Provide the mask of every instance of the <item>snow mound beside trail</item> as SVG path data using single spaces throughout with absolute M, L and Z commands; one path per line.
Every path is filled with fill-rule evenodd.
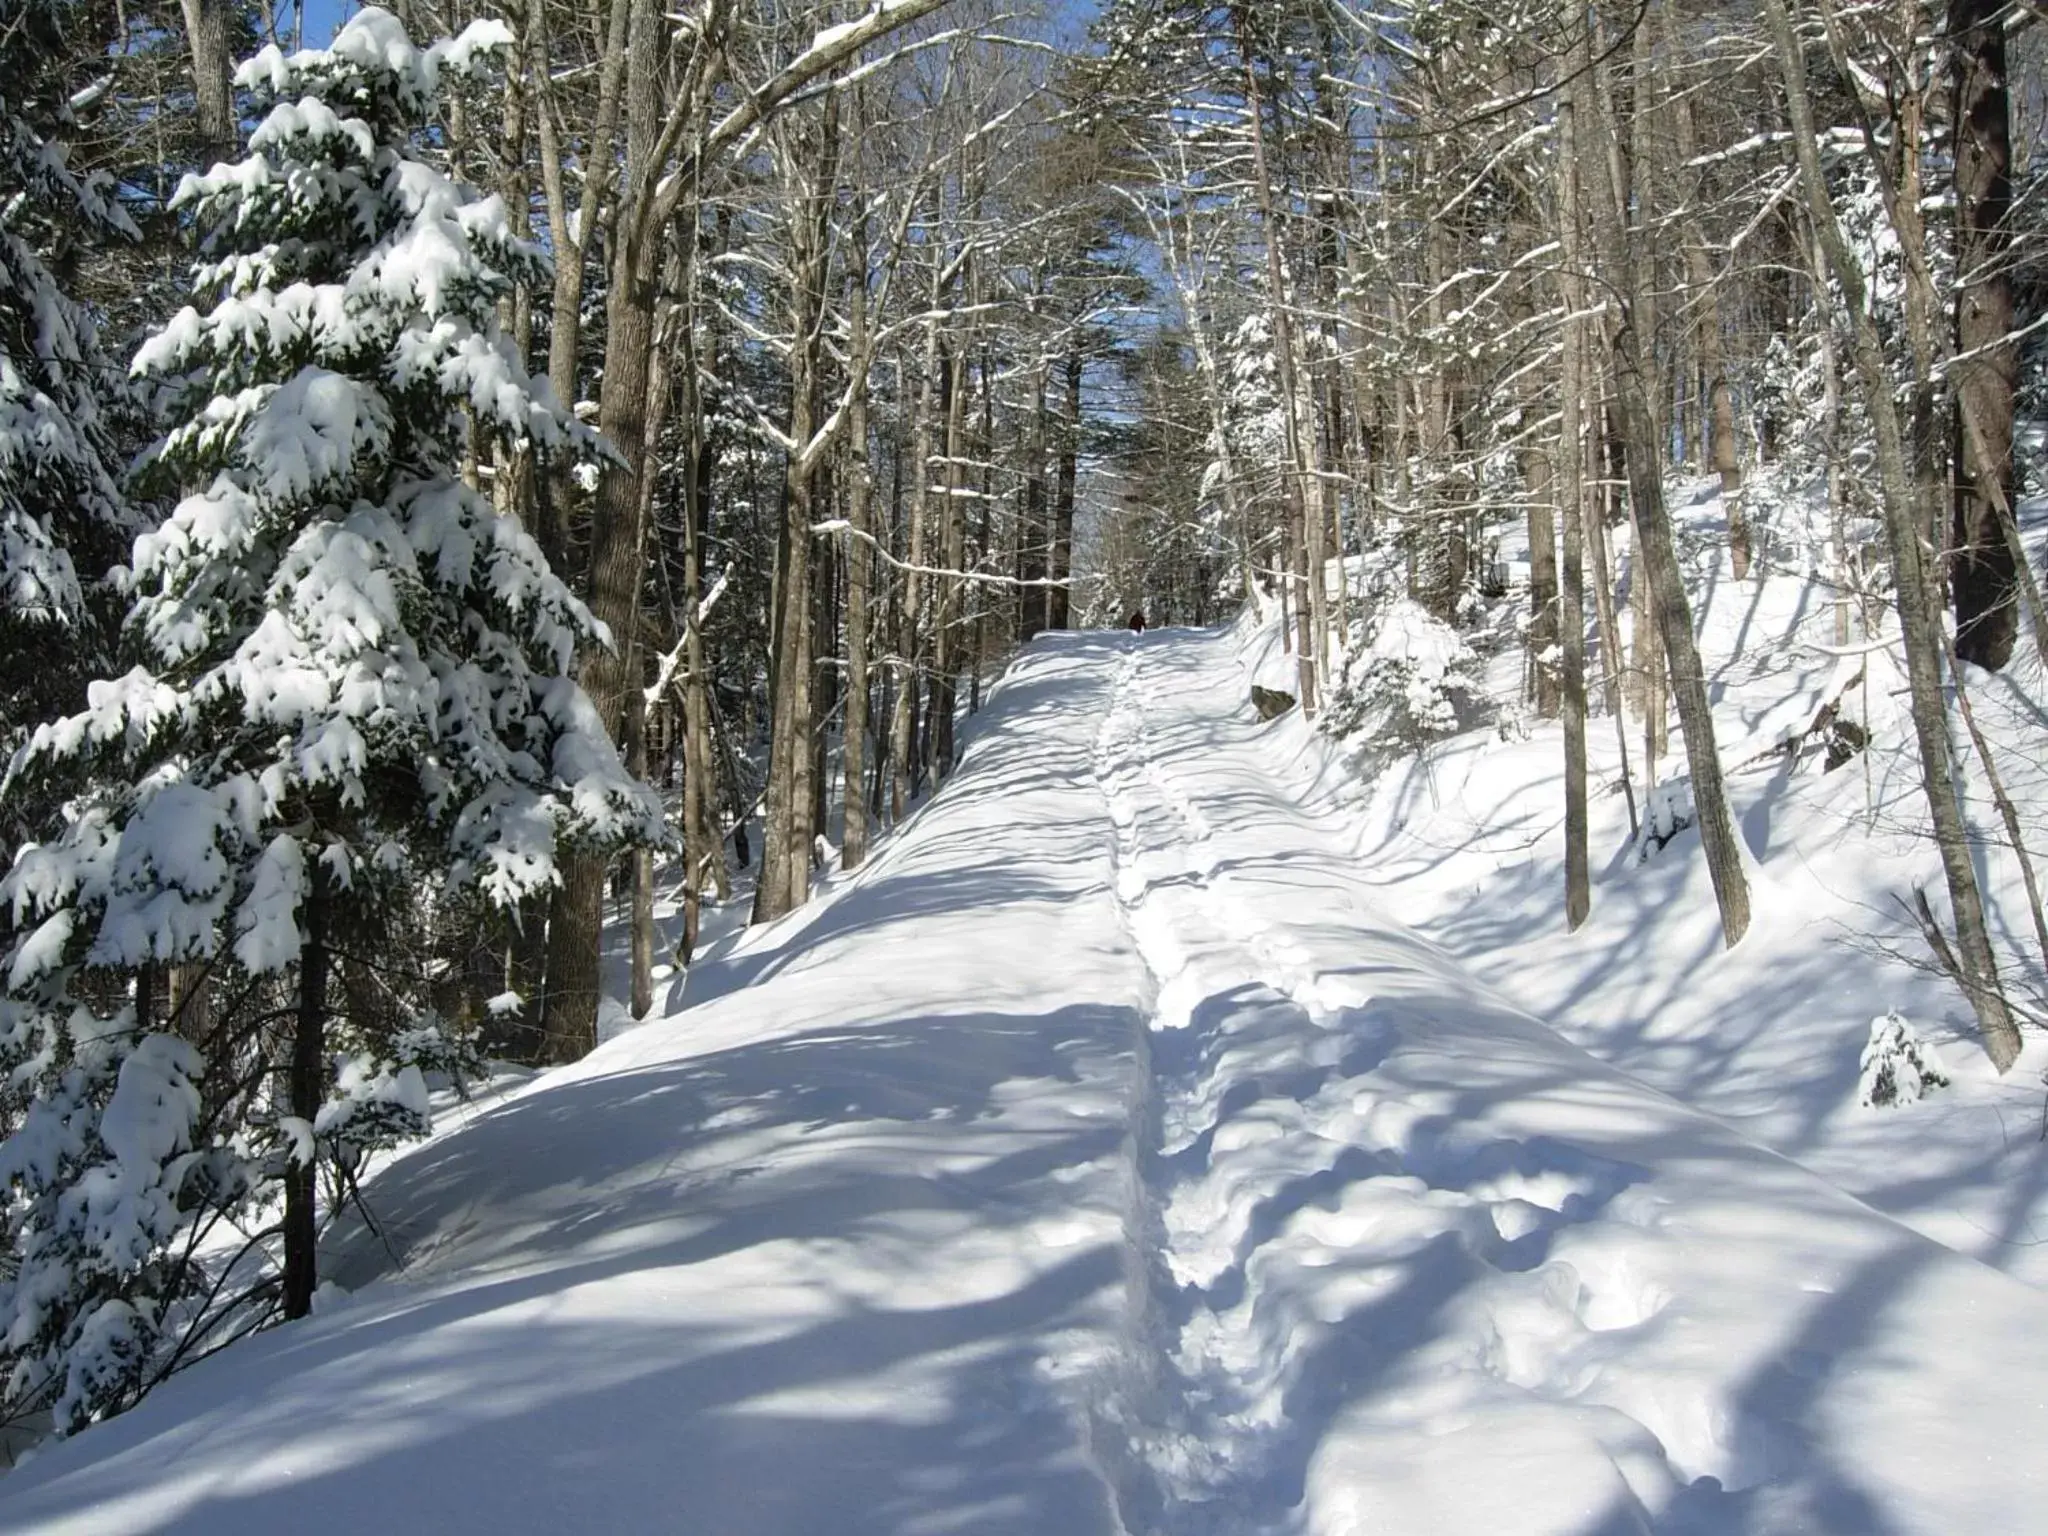
M 1729 565 L 1719 481 L 1672 482 L 1692 550 L 1685 569 L 1731 815 L 1741 846 L 1753 917 L 1739 945 L 1725 952 L 1715 894 L 1692 818 L 1689 764 L 1680 726 L 1653 763 L 1635 704 L 1618 721 L 1598 699 L 1586 734 L 1591 914 L 1575 932 L 1564 932 L 1566 761 L 1563 724 L 1531 708 L 1525 643 L 1526 587 L 1505 593 L 1468 633 L 1490 656 L 1477 720 L 1448 738 L 1344 763 L 1359 810 L 1359 874 L 1389 907 L 1460 963 L 1593 1054 L 1791 1157 L 1841 1190 L 1947 1246 L 2048 1291 L 2048 1145 L 2039 1138 L 2048 1036 L 2029 1030 L 2020 1062 L 2001 1075 L 1983 1050 L 1967 1000 L 1934 963 L 1912 909 L 1916 887 L 1947 911 L 1889 605 L 1855 600 L 1824 556 L 1833 525 L 1824 482 L 1765 477 L 1745 499 L 1760 558 L 1740 581 Z M 1997 674 L 1965 665 L 1959 677 L 2036 870 L 2048 836 L 2048 782 L 2040 746 L 2048 673 L 2025 645 Z M 2028 880 L 1955 694 L 1951 721 L 1976 866 L 2002 973 L 2021 1007 L 2039 967 Z M 1894 1010 L 1913 1021 L 1922 1062 L 1949 1084 L 1898 1114 L 1865 1109 L 1870 1022 Z M 2038 565 L 2048 553 L 2048 500 L 2021 506 L 2021 529 Z M 1245 629 L 1247 646 L 1278 647 L 1271 622 Z M 1634 565 L 1623 538 L 1610 575 Z M 1317 743 L 1294 733 L 1305 758 Z

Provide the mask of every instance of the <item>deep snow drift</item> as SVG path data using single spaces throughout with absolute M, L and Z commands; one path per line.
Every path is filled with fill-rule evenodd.
M 1005 1533 L 2019 1531 L 2048 1528 L 2048 1482 L 2030 1449 L 2048 1432 L 2048 1297 L 1880 1215 L 1793 1163 L 1589 1056 L 1401 925 L 1354 855 L 1362 827 L 1299 798 L 1307 753 L 1299 722 L 1256 723 L 1239 635 L 1048 636 L 999 688 L 958 777 L 857 879 L 692 976 L 685 1005 L 472 1117 L 389 1167 L 369 1190 L 392 1248 L 361 1232 L 338 1241 L 329 1269 L 354 1296 L 187 1372 L 123 1418 L 49 1450 L 0 1484 L 0 1527 L 10 1531 L 669 1530 L 714 1533 Z

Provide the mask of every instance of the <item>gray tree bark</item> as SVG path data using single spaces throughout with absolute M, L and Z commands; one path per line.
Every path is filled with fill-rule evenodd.
M 846 444 L 848 522 L 853 532 L 847 547 L 848 570 L 845 645 L 847 694 L 843 725 L 843 867 L 857 870 L 867 858 L 868 826 L 865 784 L 871 684 L 868 670 L 870 575 L 875 563 L 871 546 L 871 479 L 868 389 L 862 384 L 852 394 Z M 850 346 L 859 353 L 868 347 L 867 242 L 865 220 L 856 220 L 854 244 L 848 267 Z
M 919 695 L 919 626 L 926 530 L 933 516 L 931 485 L 932 436 L 941 361 L 938 339 L 939 321 L 935 318 L 926 325 L 923 369 L 915 412 L 909 470 L 916 478 L 905 513 L 909 525 L 905 540 L 906 570 L 903 574 L 898 647 L 901 673 L 897 680 L 890 736 L 888 791 L 890 822 L 899 823 L 906 813 L 913 791 L 915 717 Z M 936 318 L 943 295 L 943 257 L 935 255 L 930 308 Z
M 584 656 L 581 683 L 613 740 L 624 742 L 629 650 L 639 619 L 642 560 L 641 493 L 647 453 L 658 281 L 652 231 L 641 223 L 654 174 L 651 137 L 657 120 L 665 25 L 655 0 L 632 0 L 623 115 L 628 140 L 619 218 L 606 301 L 605 367 L 599 402 L 598 427 L 620 456 L 600 473 L 593 512 L 588 587 L 589 609 L 610 631 L 611 643 Z M 551 915 L 545 1050 L 551 1061 L 573 1061 L 594 1048 L 601 983 L 599 961 L 606 860 L 590 850 L 572 849 L 562 857 L 563 878 Z
M 1559 286 L 1566 317 L 1563 329 L 1559 435 L 1554 479 L 1563 523 L 1562 560 L 1558 622 L 1561 653 L 1561 697 L 1564 727 L 1565 783 L 1566 929 L 1580 928 L 1590 913 L 1584 624 L 1583 511 L 1581 432 L 1584 389 L 1579 315 L 1585 307 L 1580 248 L 1581 203 L 1577 135 L 1577 90 L 1569 86 L 1559 98 L 1556 205 L 1561 247 Z
M 1958 279 L 1955 306 L 1953 550 L 1950 576 L 1957 627 L 1955 647 L 1960 658 L 1994 671 L 2011 659 L 2019 628 L 2016 560 L 2004 526 L 2014 502 L 2013 429 L 2018 356 L 2010 337 L 2016 319 L 2011 271 L 2011 113 L 2007 77 L 2008 5 L 1999 0 L 1949 0 L 1947 37 L 1951 48 L 1955 256 Z M 1964 430 L 1965 412 L 1976 430 Z
M 1742 480 L 1736 436 L 1733 399 L 1722 333 L 1723 320 L 1716 277 L 1703 226 L 1697 212 L 1697 198 L 1683 199 L 1685 216 L 1682 230 L 1689 302 L 1695 313 L 1694 334 L 1704 379 L 1711 465 L 1721 482 L 1721 498 L 1727 525 L 1733 575 L 1739 580 L 1746 578 L 1752 559 L 1751 539 L 1741 500 Z M 1697 155 L 1697 132 L 1691 94 L 1680 89 L 1673 103 L 1679 164 L 1688 166 Z
M 1060 427 L 1048 577 L 1054 582 L 1047 595 L 1047 627 L 1066 630 L 1071 622 L 1071 593 L 1065 583 L 1071 579 L 1079 447 L 1082 421 L 1083 359 L 1077 337 L 1064 360 L 1065 407 Z
M 1780 64 L 1801 181 L 1815 230 L 1843 294 L 1851 325 L 1853 362 L 1876 439 L 1880 481 L 1922 778 L 1955 921 L 1960 983 L 1978 1021 L 1988 1054 L 2001 1073 L 2017 1058 L 2022 1043 L 2001 988 L 1978 887 L 1949 744 L 1941 672 L 1940 622 L 1932 575 L 1931 531 L 1920 511 L 1882 340 L 1869 310 L 1862 267 L 1841 230 L 1820 162 L 1803 56 L 1784 0 L 1764 0 L 1765 15 Z
M 1728 808 L 1708 694 L 1694 636 L 1692 616 L 1662 494 L 1660 443 L 1650 392 L 1651 370 L 1639 325 L 1642 270 L 1612 188 L 1602 188 L 1591 199 L 1592 218 L 1609 287 L 1609 344 L 1628 465 L 1628 484 L 1673 695 L 1683 732 L 1697 823 L 1717 901 L 1725 943 L 1731 948 L 1746 932 L 1750 919 L 1749 895 L 1736 832 Z M 1597 101 L 1592 120 L 1599 159 L 1610 156 L 1615 129 L 1605 101 Z M 1591 65 L 1590 37 L 1582 28 L 1574 51 L 1582 69 Z
M 828 304 L 825 289 L 832 248 L 829 214 L 837 184 L 839 143 L 837 112 L 828 107 L 817 142 L 802 151 L 816 156 L 811 166 L 791 166 L 790 320 L 791 450 L 785 472 L 783 529 L 778 545 L 775 649 L 771 677 L 771 745 L 761 867 L 753 914 L 756 924 L 781 916 L 809 900 L 815 793 L 813 674 L 815 635 L 811 562 L 815 462 L 805 454 L 818 427 L 818 398 Z
M 1246 7 L 1241 4 L 1232 7 L 1243 70 L 1254 157 L 1255 184 L 1263 227 L 1274 354 L 1277 368 L 1287 457 L 1285 471 L 1289 536 L 1296 589 L 1295 634 L 1301 706 L 1304 716 L 1312 716 L 1318 707 L 1319 658 L 1327 629 L 1320 621 L 1324 597 L 1319 538 L 1311 540 L 1307 516 L 1305 482 L 1309 471 L 1299 420 L 1300 403 L 1291 324 L 1291 294 L 1267 159 L 1261 95 L 1258 86 Z
M 181 0 L 193 70 L 198 134 L 203 152 L 218 161 L 234 160 L 239 142 L 232 90 L 233 58 L 229 35 L 227 0 Z

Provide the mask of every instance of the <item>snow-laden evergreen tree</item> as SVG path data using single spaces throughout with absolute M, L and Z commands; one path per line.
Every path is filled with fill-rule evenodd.
M 1348 745 L 1363 760 L 1372 761 L 1416 750 L 1461 728 L 1460 705 L 1468 707 L 1483 694 L 1479 660 L 1461 633 L 1406 595 L 1384 598 L 1366 619 L 1355 623 L 1344 652 L 1342 668 L 1322 722 L 1324 731 Z
M 361 1039 L 356 1009 L 329 1029 L 331 979 L 373 966 L 393 914 L 432 893 L 476 892 L 506 908 L 551 886 L 564 842 L 611 848 L 663 837 L 659 802 L 627 775 L 570 666 L 578 647 L 605 637 L 529 536 L 463 478 L 492 436 L 585 457 L 597 448 L 498 333 L 495 306 L 516 275 L 543 276 L 497 199 L 478 199 L 413 151 L 444 74 L 479 69 L 510 33 L 491 22 L 422 50 L 387 11 L 359 12 L 326 50 L 259 53 L 236 77 L 267 108 L 244 160 L 186 180 L 177 198 L 205 233 L 191 304 L 140 350 L 134 369 L 161 388 L 166 430 L 145 472 L 185 493 L 163 526 L 135 540 L 128 633 L 139 663 L 90 687 L 86 709 L 40 727 L 12 766 L 16 783 L 66 777 L 87 785 L 57 836 L 23 852 L 3 886 L 21 934 L 6 964 L 0 1063 L 34 1097 L 0 1156 L 14 1269 L 0 1288 L 10 1404 L 48 1403 L 65 1429 L 132 1401 L 194 1328 L 219 1328 L 188 1304 L 205 1271 L 177 1246 L 199 1218 L 240 1205 L 268 1216 L 282 1187 L 282 1272 L 253 1288 L 256 1304 L 302 1316 L 314 1293 L 315 1167 L 329 1162 L 344 1179 L 364 1145 L 422 1125 L 426 1097 L 417 1064 L 438 1039 L 431 1019 L 399 1041 Z M 159 1021 L 159 975 L 202 975 L 208 1015 Z
M 1226 428 L 1231 437 L 1229 447 L 1240 473 L 1254 480 L 1267 495 L 1280 474 L 1286 444 L 1282 402 L 1269 317 L 1260 313 L 1246 316 L 1229 335 L 1225 347 L 1229 394 L 1226 403 Z
M 1920 1036 L 1911 1023 L 1894 1009 L 1872 1020 L 1869 1037 L 1860 1060 L 1858 1106 L 1864 1108 L 1891 1108 L 1909 1106 L 1950 1083 L 1936 1049 Z
M 96 346 L 96 322 L 62 287 L 51 267 L 80 262 L 98 243 L 135 237 L 135 229 L 100 181 L 73 173 L 63 140 L 73 121 L 63 63 L 71 50 L 66 34 L 74 7 L 57 0 L 16 0 L 0 9 L 0 326 L 0 752 L 12 752 L 36 720 L 77 706 L 72 693 L 103 651 L 105 637 L 93 597 L 133 533 L 116 480 L 104 409 L 109 388 L 119 382 Z M 18 834 L 19 816 L 0 816 L 0 834 Z

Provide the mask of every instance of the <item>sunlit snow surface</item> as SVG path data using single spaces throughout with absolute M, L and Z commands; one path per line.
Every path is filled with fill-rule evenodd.
M 724 1536 L 962 1533 L 2014 1532 L 2047 1528 L 2048 1297 L 1879 1215 L 1793 1163 L 1584 1054 L 1412 933 L 1358 856 L 1363 825 L 1304 792 L 1314 756 L 1297 721 L 1256 724 L 1239 634 L 1045 637 L 1001 685 L 956 781 L 855 880 L 695 973 L 683 1008 L 477 1114 L 387 1169 L 369 1191 L 403 1271 L 373 1235 L 349 1234 L 329 1258 L 347 1301 L 191 1370 L 126 1417 L 46 1452 L 0 1484 L 6 1531 L 683 1531 Z

